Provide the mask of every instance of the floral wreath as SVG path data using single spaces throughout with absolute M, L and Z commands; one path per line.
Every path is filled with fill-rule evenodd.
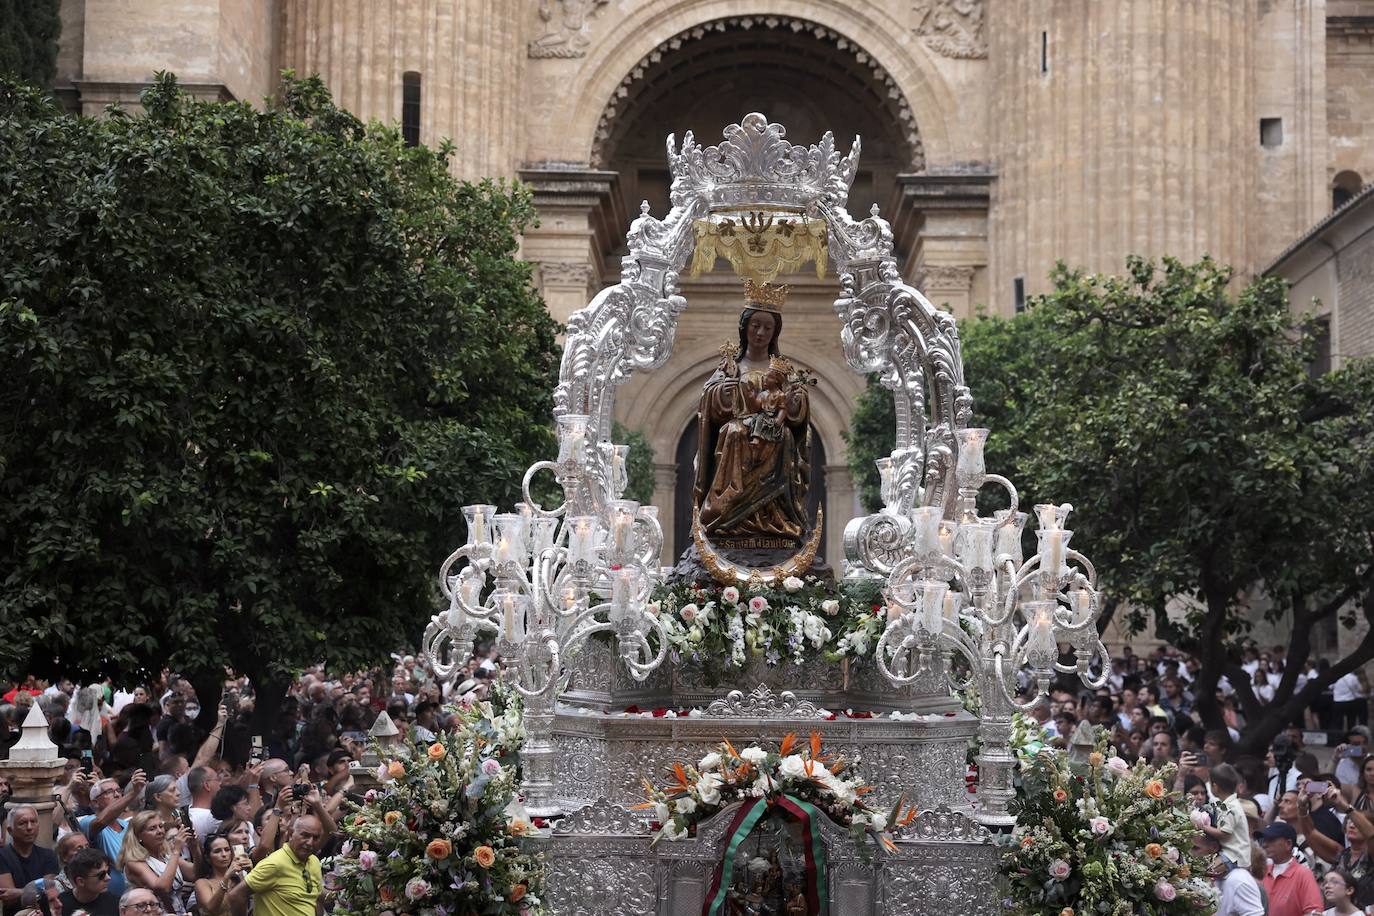
M 866 836 L 875 836 L 886 848 L 895 849 L 888 826 L 909 824 L 916 816 L 915 806 L 903 810 L 904 796 L 887 814 L 869 807 L 862 798 L 873 789 L 843 775 L 850 765 L 841 757 L 833 760 L 822 754 L 820 734 L 813 732 L 805 746 L 789 732 L 774 751 L 751 745 L 738 752 L 727 739 L 695 766 L 673 765 L 671 783 L 657 790 L 647 779 L 643 781 L 649 800 L 635 808 L 654 811 L 659 825 L 650 845 L 662 840 L 675 841 L 691 835 L 695 826 L 736 802 L 743 802 L 733 815 L 727 833 L 725 850 L 708 891 L 704 914 L 722 913 L 731 879 L 735 850 L 770 811 L 778 811 L 802 827 L 808 912 L 823 912 L 826 858 L 817 823 L 821 814 L 846 827 L 862 852 L 867 850 Z

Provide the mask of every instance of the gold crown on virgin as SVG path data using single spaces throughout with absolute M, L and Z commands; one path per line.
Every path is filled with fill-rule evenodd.
M 781 310 L 790 287 L 784 284 L 759 283 L 749 277 L 745 282 L 745 299 L 755 307 L 763 310 L 781 314 Z

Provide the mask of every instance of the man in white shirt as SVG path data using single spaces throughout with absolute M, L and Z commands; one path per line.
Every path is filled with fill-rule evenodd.
M 1266 911 L 1258 883 L 1248 870 L 1228 861 L 1221 853 L 1220 846 L 1216 840 L 1204 833 L 1199 833 L 1194 841 L 1194 853 L 1208 865 L 1207 874 L 1216 887 L 1219 897 L 1216 916 L 1265 916 Z
M 1348 728 L 1361 723 L 1365 716 L 1366 704 L 1364 687 L 1355 672 L 1349 672 L 1333 684 L 1333 712 L 1336 718 L 1337 727 Z
M 1357 725 L 1348 732 L 1346 743 L 1337 746 L 1334 755 L 1336 762 L 1334 773 L 1341 785 L 1357 789 L 1359 784 L 1360 762 L 1370 751 L 1370 731 L 1366 726 Z
M 222 778 L 216 769 L 206 766 L 199 766 L 190 770 L 187 775 L 187 784 L 191 794 L 191 802 L 189 813 L 191 824 L 198 838 L 202 840 L 213 832 L 219 825 L 219 821 L 213 815 L 210 809 L 212 800 L 222 785 Z

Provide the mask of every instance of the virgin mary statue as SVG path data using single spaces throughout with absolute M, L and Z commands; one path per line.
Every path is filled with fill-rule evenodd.
M 781 310 L 787 287 L 746 282 L 746 303 L 739 320 L 739 342 L 722 347 L 722 360 L 704 386 L 699 405 L 699 440 L 694 487 L 694 506 L 698 512 L 701 529 L 715 547 L 737 551 L 766 551 L 784 557 L 801 547 L 813 528 L 804 511 L 810 472 L 809 380 L 782 357 L 777 346 L 783 322 Z

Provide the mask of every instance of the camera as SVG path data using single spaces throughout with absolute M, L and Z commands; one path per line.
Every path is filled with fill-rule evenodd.
M 305 800 L 310 794 L 313 787 L 309 784 L 294 784 L 292 787 L 292 794 L 294 799 L 298 801 Z

